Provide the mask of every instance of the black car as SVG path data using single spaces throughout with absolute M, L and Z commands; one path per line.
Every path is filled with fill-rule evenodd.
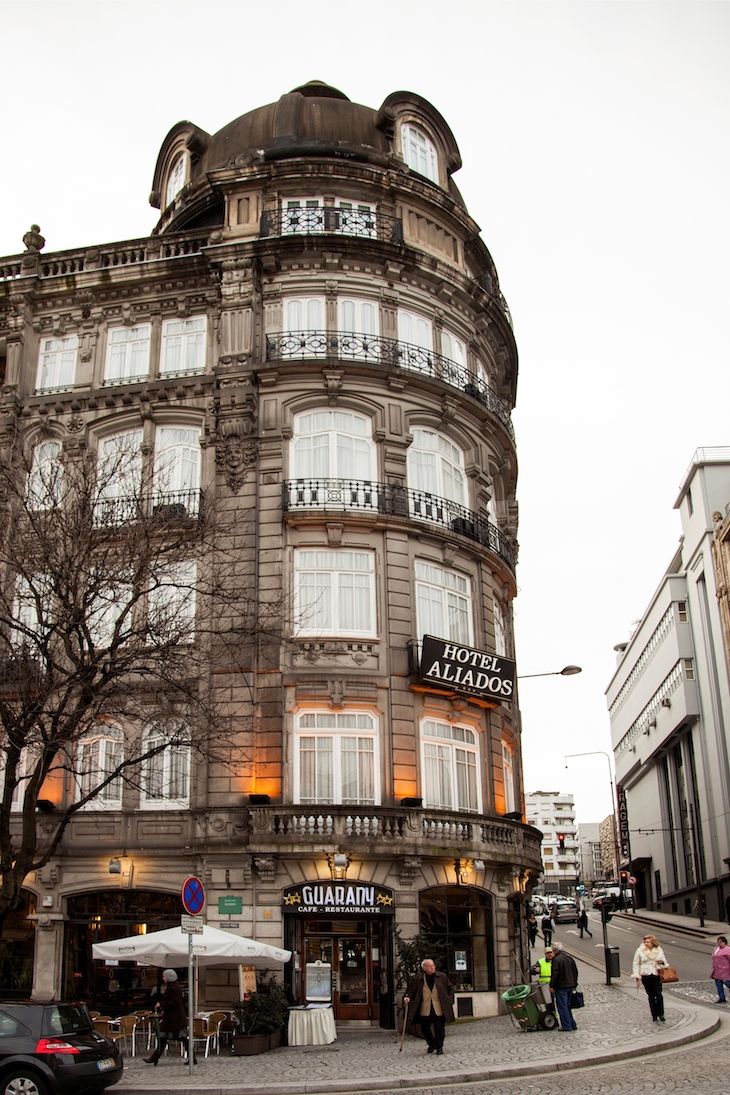
M 10 1002 L 0 1002 L 0 1095 L 99 1095 L 106 1087 L 119 1081 L 123 1073 L 122 1057 L 115 1044 L 95 1030 L 87 1008 L 82 1004 L 41 1004 Z

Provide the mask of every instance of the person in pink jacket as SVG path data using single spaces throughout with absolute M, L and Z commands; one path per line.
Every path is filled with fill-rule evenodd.
M 723 1004 L 727 1002 L 725 994 L 725 987 L 730 988 L 730 950 L 726 936 L 718 936 L 717 945 L 712 954 L 712 968 L 711 977 L 715 980 L 718 996 L 716 1003 Z

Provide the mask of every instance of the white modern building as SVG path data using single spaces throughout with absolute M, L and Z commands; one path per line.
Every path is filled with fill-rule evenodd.
M 543 876 L 542 890 L 546 893 L 572 893 L 578 881 L 580 862 L 578 831 L 575 821 L 574 799 L 572 795 L 555 792 L 536 791 L 525 795 L 525 804 L 527 823 L 540 830 L 543 836 L 541 849 Z
M 600 827 L 599 823 L 581 823 L 578 828 L 579 855 L 580 859 L 579 871 L 581 883 L 588 886 L 603 880 L 601 850 Z
M 618 664 L 607 691 L 617 784 L 626 794 L 628 833 L 620 832 L 621 862 L 637 877 L 636 904 L 668 912 L 691 913 L 701 887 L 710 918 L 724 919 L 726 895 L 730 894 L 730 771 L 727 733 L 730 722 L 730 684 L 724 648 L 712 549 L 714 527 L 730 498 L 730 448 L 698 449 L 682 481 L 676 503 L 683 531 L 677 550 L 629 642 L 617 645 Z

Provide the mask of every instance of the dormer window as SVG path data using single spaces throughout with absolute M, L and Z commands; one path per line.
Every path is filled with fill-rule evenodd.
M 169 206 L 184 187 L 186 179 L 186 158 L 185 153 L 180 153 L 174 161 L 168 179 L 167 185 L 165 207 Z
M 422 129 L 410 124 L 404 124 L 401 129 L 403 157 L 407 165 L 412 169 L 435 183 L 439 182 L 437 149 Z

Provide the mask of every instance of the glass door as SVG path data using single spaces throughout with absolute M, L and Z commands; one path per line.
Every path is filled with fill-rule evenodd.
M 368 954 L 368 941 L 366 936 L 340 937 L 337 942 L 338 972 L 338 1004 L 335 1017 L 343 1019 L 356 1019 L 369 1020 L 371 1016 L 371 999 Z

